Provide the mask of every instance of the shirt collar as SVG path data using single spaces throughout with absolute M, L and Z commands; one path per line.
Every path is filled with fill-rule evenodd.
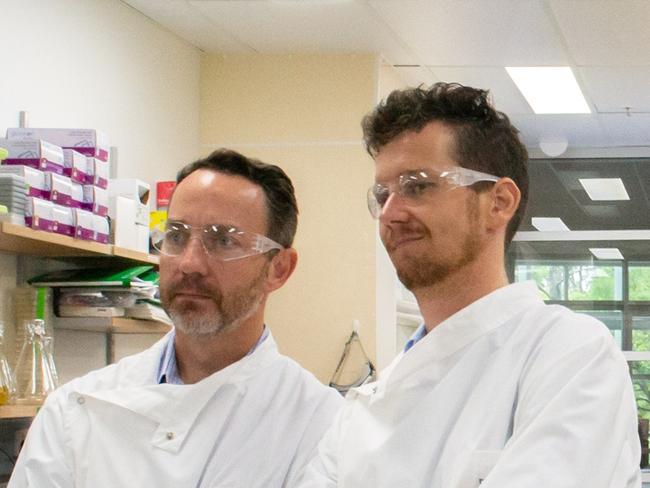
M 164 384 L 162 383 L 181 385 L 184 383 L 179 374 L 175 354 L 175 329 L 168 335 L 168 338 L 162 354 L 156 377 L 158 384 Z M 251 355 L 267 338 L 269 334 L 269 330 L 265 325 L 263 331 L 258 340 L 249 351 L 246 355 L 247 356 Z
M 411 336 L 409 340 L 406 343 L 403 352 L 405 353 L 415 345 L 419 341 L 426 336 L 427 333 L 426 329 L 425 324 L 421 324 Z

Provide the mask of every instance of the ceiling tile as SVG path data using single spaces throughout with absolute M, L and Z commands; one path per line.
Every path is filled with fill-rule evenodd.
M 556 19 L 575 63 L 582 66 L 589 65 L 599 66 L 608 65 L 650 65 L 650 50 L 646 48 L 650 43 L 650 3 L 646 0 L 627 0 L 623 1 L 603 0 L 550 0 L 550 8 Z
M 200 1 L 195 0 L 188 2 L 214 23 L 239 38 L 244 40 L 258 52 L 380 52 L 391 64 L 417 64 L 417 60 L 376 14 L 364 4 L 355 2 L 289 2 L 244 0 L 236 1 L 208 0 Z
M 205 51 L 251 52 L 251 48 L 241 41 L 206 18 L 201 12 L 190 5 L 184 0 L 123 0 L 128 4 L 197 47 Z
M 561 39 L 557 36 L 556 27 L 541 1 L 498 0 L 482 1 L 435 0 L 370 0 L 369 4 L 381 15 L 394 32 L 414 50 L 422 64 L 444 66 L 515 66 L 538 65 L 563 65 L 569 63 Z
M 612 145 L 607 133 L 601 125 L 597 117 L 590 115 L 519 115 L 515 114 L 511 118 L 514 124 L 522 133 L 524 143 L 530 147 L 538 146 L 540 140 L 556 140 L 564 137 L 568 142 L 569 147 L 599 147 Z
M 625 112 L 625 107 L 630 107 L 631 112 L 650 112 L 650 66 L 632 67 L 610 66 L 612 67 L 585 67 L 577 69 L 587 95 L 598 112 Z
M 493 102 L 497 109 L 505 113 L 510 116 L 514 114 L 532 114 L 532 111 L 523 97 L 512 81 L 503 67 L 432 67 L 429 68 L 439 79 L 449 82 L 456 82 L 477 88 L 486 89 L 490 90 Z

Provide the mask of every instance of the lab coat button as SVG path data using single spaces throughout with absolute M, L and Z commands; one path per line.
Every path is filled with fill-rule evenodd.
M 83 396 L 79 396 L 77 399 L 77 403 L 81 405 L 83 405 L 85 402 L 85 398 Z
M 167 432 L 166 435 L 167 440 L 171 440 L 174 439 L 174 433 L 172 432 Z

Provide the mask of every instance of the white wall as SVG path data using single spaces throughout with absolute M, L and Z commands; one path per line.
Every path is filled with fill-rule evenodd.
M 199 154 L 199 102 L 200 52 L 193 47 L 118 0 L 0 0 L 0 47 L 2 51 L 0 74 L 0 136 L 9 127 L 17 127 L 21 110 L 29 111 L 29 126 L 98 128 L 108 134 L 112 145 L 118 148 L 118 177 L 138 177 L 148 181 L 172 178 L 179 167 Z
M 173 179 L 178 168 L 199 156 L 200 51 L 118 0 L 0 0 L 0 138 L 7 128 L 18 126 L 20 110 L 29 111 L 29 127 L 63 127 L 96 128 L 105 131 L 118 151 L 117 177 L 138 177 L 153 184 L 157 180 Z M 13 320 L 12 289 L 16 282 L 16 257 L 0 253 L 0 317 L 10 326 Z M 88 342 L 85 346 L 90 351 L 93 345 Z

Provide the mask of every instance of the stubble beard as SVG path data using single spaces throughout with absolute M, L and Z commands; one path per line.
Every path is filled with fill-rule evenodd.
M 452 251 L 451 256 L 441 258 L 436 255 L 435 249 L 432 245 L 430 252 L 417 255 L 405 256 L 398 262 L 393 261 L 395 266 L 398 278 L 407 289 L 411 291 L 434 286 L 442 282 L 454 273 L 476 259 L 480 251 L 482 244 L 480 237 L 471 231 L 478 219 L 478 200 L 474 199 L 468 203 L 468 212 L 469 230 L 456 250 Z
M 262 286 L 266 275 L 267 265 L 251 283 L 233 290 L 226 296 L 213 290 L 214 315 L 207 316 L 204 311 L 196 309 L 190 305 L 186 306 L 179 306 L 174 304 L 169 300 L 163 300 L 163 307 L 170 317 L 177 330 L 191 337 L 208 337 L 215 336 L 222 332 L 233 330 L 256 312 L 264 296 Z

